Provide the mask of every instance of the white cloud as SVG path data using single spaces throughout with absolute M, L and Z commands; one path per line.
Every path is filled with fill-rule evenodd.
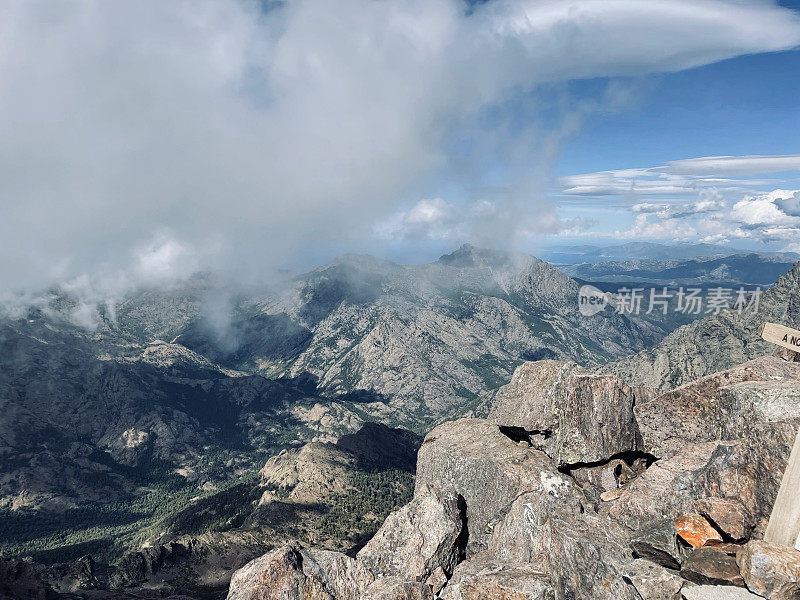
M 405 216 L 404 221 L 408 224 L 412 225 L 419 224 L 438 224 L 446 221 L 453 211 L 453 206 L 449 204 L 440 198 L 430 200 L 424 199 L 417 203 Z
M 157 283 L 164 281 L 171 281 L 188 277 L 198 270 L 199 266 L 196 260 L 196 255 L 188 248 L 165 234 L 162 234 L 153 239 L 150 243 L 139 248 L 135 253 L 135 274 L 144 281 Z
M 794 192 L 793 194 L 778 198 L 775 199 L 775 203 L 781 211 L 790 216 L 796 217 L 800 217 L 800 192 Z
M 399 211 L 376 227 L 375 232 L 379 238 L 401 240 L 440 239 L 450 239 L 463 234 L 461 227 L 462 216 L 459 209 L 441 198 L 421 200 L 406 211 Z
M 664 204 L 644 203 L 638 203 L 631 207 L 632 212 L 636 213 L 651 214 L 655 214 L 662 213 L 669 209 L 669 205 Z
M 626 231 L 616 231 L 615 236 L 622 239 L 651 239 L 681 241 L 689 241 L 698 238 L 698 232 L 693 226 L 674 219 L 670 219 L 651 221 L 649 213 L 636 215 L 634 224 L 632 228 Z
M 750 53 L 792 48 L 800 42 L 798 14 L 767 1 L 717 0 L 495 0 L 468 12 L 458 0 L 300 0 L 268 4 L 230 0 L 107 2 L 100 0 L 35 1 L 9 0 L 0 5 L 0 280 L 4 289 L 31 288 L 88 274 L 111 282 L 120 270 L 157 279 L 183 272 L 192 260 L 247 272 L 274 266 L 311 243 L 323 244 L 367 232 L 374 222 L 394 213 L 408 189 L 448 163 L 447 142 L 456 131 L 464 131 L 476 115 L 542 83 L 569 79 L 673 71 Z M 500 205 L 493 210 L 505 227 L 556 232 L 562 223 L 539 200 L 524 196 L 533 218 L 519 218 Z M 171 232 L 170 241 L 137 258 L 136 251 L 162 229 Z M 446 206 L 432 206 L 409 218 L 446 221 Z M 654 182 L 650 193 L 677 193 L 686 182 Z M 513 149 L 514 132 L 498 133 Z
M 694 196 L 704 190 L 728 189 L 737 191 L 747 187 L 768 185 L 770 181 L 751 179 L 733 179 L 726 176 L 761 174 L 795 171 L 800 171 L 800 155 L 782 155 L 778 156 L 726 156 L 676 160 L 660 166 L 605 171 L 567 176 L 561 179 L 564 194 L 587 196 L 632 195 L 645 197 L 650 196 Z
M 800 254 L 800 242 L 794 242 L 796 243 L 791 243 L 784 247 L 782 251 L 788 252 L 792 252 Z M 798 231 L 798 235 L 800 236 L 800 231 Z
M 746 240 L 768 244 L 790 243 L 782 248 L 788 251 L 800 236 L 800 217 L 785 212 L 784 207 L 794 208 L 794 203 L 800 195 L 800 191 L 775 190 L 767 193 L 749 194 L 734 202 L 727 201 L 718 194 L 706 191 L 695 202 L 674 205 L 647 203 L 634 204 L 630 209 L 634 216 L 634 225 L 626 231 L 616 233 L 620 236 L 630 238 L 650 238 L 677 241 L 699 241 L 713 243 L 726 243 L 735 240 Z
M 783 211 L 778 203 L 790 199 L 796 198 L 798 191 L 776 190 L 769 193 L 753 196 L 748 196 L 732 206 L 731 220 L 750 226 L 761 225 L 784 226 L 800 225 L 800 217 L 791 215 Z
M 762 174 L 796 170 L 800 170 L 800 154 L 793 155 L 751 156 L 729 156 L 709 157 L 671 161 L 667 165 L 670 173 L 685 175 L 696 175 L 707 177 L 711 175 L 724 176 Z

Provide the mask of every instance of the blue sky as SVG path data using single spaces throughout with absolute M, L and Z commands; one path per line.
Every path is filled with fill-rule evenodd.
M 797 153 L 800 143 L 800 50 L 740 57 L 686 71 L 649 78 L 653 87 L 638 105 L 609 116 L 592 120 L 566 147 L 558 168 L 559 175 L 614 169 L 624 166 L 659 164 L 680 158 L 718 155 L 781 154 Z
M 555 170 L 558 176 L 661 165 L 669 161 L 710 156 L 771 155 L 788 155 L 800 152 L 800 50 L 739 57 L 690 70 L 651 77 L 641 83 L 643 91 L 638 101 L 628 108 L 589 120 L 578 134 L 566 143 Z M 615 231 L 632 222 L 632 214 L 618 196 L 585 197 L 575 206 L 565 207 L 564 214 L 590 214 L 599 221 L 597 231 Z M 799 189 L 800 172 L 792 170 L 766 175 L 773 183 L 754 186 L 753 192 L 773 188 Z M 765 245 L 759 240 L 737 240 L 741 247 L 779 249 L 783 244 L 779 241 Z M 659 201 L 687 201 L 686 197 L 660 196 Z M 765 178 L 751 173 L 750 178 Z

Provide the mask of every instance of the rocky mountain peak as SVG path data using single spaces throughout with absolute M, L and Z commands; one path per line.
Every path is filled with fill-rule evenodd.
M 444 265 L 460 268 L 479 267 L 493 267 L 508 266 L 520 261 L 523 257 L 529 260 L 532 258 L 521 254 L 508 251 L 494 250 L 477 247 L 468 243 L 463 245 L 453 252 L 440 257 L 437 262 Z

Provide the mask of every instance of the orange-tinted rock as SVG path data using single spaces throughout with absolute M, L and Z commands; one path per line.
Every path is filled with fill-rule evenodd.
M 693 547 L 698 548 L 719 543 L 723 541 L 721 536 L 711 525 L 705 518 L 698 514 L 688 514 L 677 518 L 674 522 L 679 536 Z

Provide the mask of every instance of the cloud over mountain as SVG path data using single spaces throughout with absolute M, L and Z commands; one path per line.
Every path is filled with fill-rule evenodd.
M 681 0 L 592 2 L 585 0 L 498 0 L 470 7 L 455 0 L 425 0 L 248 2 L 235 0 L 187 2 L 109 2 L 74 0 L 62 3 L 9 1 L 0 6 L 0 279 L 4 291 L 42 286 L 83 275 L 111 282 L 161 278 L 189 267 L 220 267 L 247 272 L 274 267 L 309 246 L 361 235 L 396 211 L 410 189 L 452 162 L 449 145 L 456 134 L 467 132 L 478 115 L 544 83 L 587 77 L 627 76 L 680 70 L 744 54 L 787 49 L 800 43 L 798 14 L 766 1 Z M 530 199 L 546 223 L 552 210 L 542 199 Z M 499 134 L 513 148 L 514 131 Z

